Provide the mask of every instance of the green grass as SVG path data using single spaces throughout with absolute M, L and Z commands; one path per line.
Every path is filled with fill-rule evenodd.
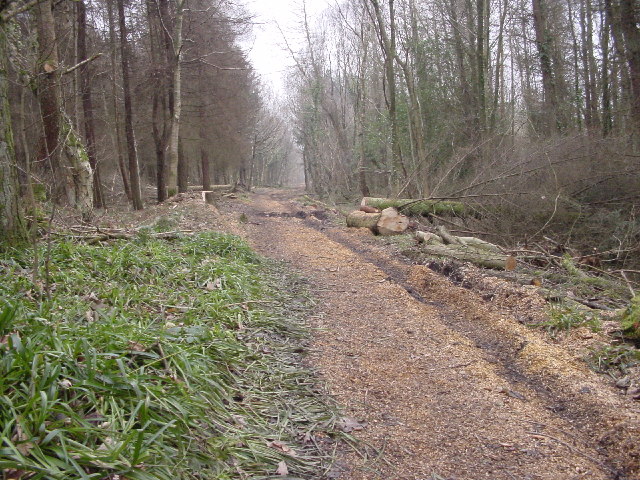
M 33 252 L 13 250 L 0 256 L 0 469 L 32 479 L 102 479 L 117 476 L 131 480 L 162 479 L 190 479 L 273 478 L 279 462 L 286 461 L 292 478 L 319 478 L 329 459 L 318 446 L 334 435 L 335 411 L 318 391 L 311 373 L 299 367 L 306 333 L 301 321 L 310 307 L 299 284 L 255 255 L 240 239 L 223 234 L 203 234 L 169 241 L 140 236 L 134 241 L 118 241 L 106 246 L 64 242 L 52 244 L 48 300 L 43 273 L 34 281 L 32 274 Z M 273 440 L 289 446 L 295 453 L 274 445 Z
M 557 336 L 560 332 L 564 332 L 581 326 L 585 326 L 596 332 L 601 329 L 601 321 L 599 316 L 596 312 L 580 311 L 564 305 L 551 307 L 548 312 L 549 314 L 549 320 L 545 322 L 535 325 L 538 327 L 543 328 L 553 337 Z

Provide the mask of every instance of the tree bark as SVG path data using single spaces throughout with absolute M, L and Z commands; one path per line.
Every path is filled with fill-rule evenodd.
M 564 121 L 559 111 L 559 103 L 557 83 L 552 62 L 553 39 L 548 27 L 548 16 L 546 0 L 532 0 L 533 14 L 536 43 L 539 55 L 542 78 L 544 97 L 544 113 L 546 120 L 544 124 L 544 133 L 549 134 L 555 131 L 561 131 L 565 129 Z
M 93 171 L 93 204 L 95 208 L 103 208 L 105 204 L 102 188 L 99 165 L 97 161 L 92 97 L 90 71 L 88 62 L 79 69 L 82 105 L 84 122 L 84 129 L 86 148 L 90 165 Z M 76 4 L 77 12 L 77 33 L 78 63 L 88 59 L 86 41 L 86 8 L 84 0 L 78 0 Z
M 167 80 L 168 61 L 166 53 L 165 33 L 163 28 L 165 24 L 162 18 L 160 5 L 158 0 L 147 0 L 147 10 L 150 33 L 151 54 L 153 65 L 153 80 L 154 86 L 152 96 L 152 133 L 154 141 L 156 160 L 156 178 L 157 198 L 158 204 L 167 199 L 165 165 L 169 131 L 167 117 L 167 97 L 169 93 L 169 86 Z
M 8 95 L 8 52 L 5 25 L 0 24 L 0 241 L 18 241 L 26 238 L 26 231 L 20 206 L 20 199 L 17 169 L 12 128 L 11 114 Z
M 127 31 L 123 0 L 117 0 L 118 15 L 120 31 L 120 43 L 122 70 L 125 113 L 125 131 L 129 164 L 130 183 L 132 194 L 132 202 L 135 210 L 139 210 L 143 209 L 139 170 L 135 138 L 133 127 L 133 119 L 130 80 L 129 61 L 129 49 L 127 35 Z
M 37 27 L 38 49 L 40 63 L 39 68 L 38 97 L 43 122 L 44 136 L 39 161 L 44 159 L 53 176 L 52 198 L 58 204 L 68 203 L 72 201 L 66 188 L 67 178 L 61 162 L 61 150 L 59 146 L 60 124 L 60 74 L 55 27 L 51 0 L 45 0 L 34 7 L 34 11 Z
M 126 196 L 129 201 L 133 200 L 132 192 L 129 183 L 129 175 L 122 151 L 122 145 L 120 127 L 120 120 L 118 100 L 117 69 L 118 71 L 117 62 L 115 23 L 113 9 L 113 0 L 107 0 L 107 10 L 109 26 L 109 38 L 112 46 L 110 58 L 112 75 L 111 90 L 112 95 L 114 128 L 115 136 L 114 143 L 118 166 L 123 184 L 123 186 Z
M 181 73 L 182 37 L 182 33 L 184 14 L 184 4 L 185 0 L 176 0 L 176 8 L 175 23 L 173 45 L 173 55 L 174 59 L 173 68 L 173 110 L 169 142 L 169 152 L 167 166 L 167 189 L 170 196 L 174 194 L 178 191 L 179 138 L 182 104 L 182 78 Z

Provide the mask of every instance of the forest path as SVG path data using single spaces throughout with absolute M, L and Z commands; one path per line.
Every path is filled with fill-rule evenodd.
M 346 413 L 366 426 L 355 434 L 362 442 L 366 458 L 346 451 L 341 479 L 496 479 L 637 479 L 638 409 L 629 406 L 612 387 L 563 350 L 543 340 L 543 336 L 518 324 L 515 319 L 495 310 L 476 293 L 453 285 L 448 279 L 425 268 L 410 265 L 363 242 L 363 232 L 345 230 L 311 216 L 298 218 L 301 206 L 293 201 L 296 192 L 263 189 L 252 195 L 249 202 L 235 202 L 229 218 L 245 213 L 247 222 L 233 221 L 235 231 L 246 237 L 262 255 L 287 262 L 297 272 L 309 280 L 317 302 L 317 310 L 310 324 L 318 329 L 313 339 L 310 361 Z

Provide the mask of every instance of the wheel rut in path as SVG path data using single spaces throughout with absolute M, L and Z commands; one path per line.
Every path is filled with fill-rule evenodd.
M 622 401 L 601 379 L 560 349 L 548 344 L 507 315 L 492 311 L 481 298 L 423 267 L 411 267 L 381 251 L 373 251 L 353 233 L 326 226 L 316 219 L 305 220 L 295 217 L 296 210 L 285 200 L 267 192 L 254 196 L 251 203 L 239 206 L 250 222 L 238 227 L 260 253 L 288 263 L 299 273 L 310 280 L 318 305 L 311 325 L 319 328 L 312 344 L 310 360 L 348 415 L 367 424 L 356 436 L 362 440 L 368 458 L 345 452 L 346 468 L 340 478 L 352 480 L 371 479 L 442 479 L 593 479 L 638 478 L 633 465 L 638 422 L 637 411 L 624 410 Z

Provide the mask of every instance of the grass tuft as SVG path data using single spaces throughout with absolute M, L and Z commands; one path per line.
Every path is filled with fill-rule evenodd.
M 601 321 L 599 315 L 594 312 L 580 311 L 565 305 L 561 306 L 554 306 L 549 309 L 549 320 L 545 322 L 536 325 L 537 327 L 544 328 L 552 337 L 556 337 L 561 332 L 565 332 L 578 327 L 585 326 L 589 328 L 594 332 L 601 331 Z

